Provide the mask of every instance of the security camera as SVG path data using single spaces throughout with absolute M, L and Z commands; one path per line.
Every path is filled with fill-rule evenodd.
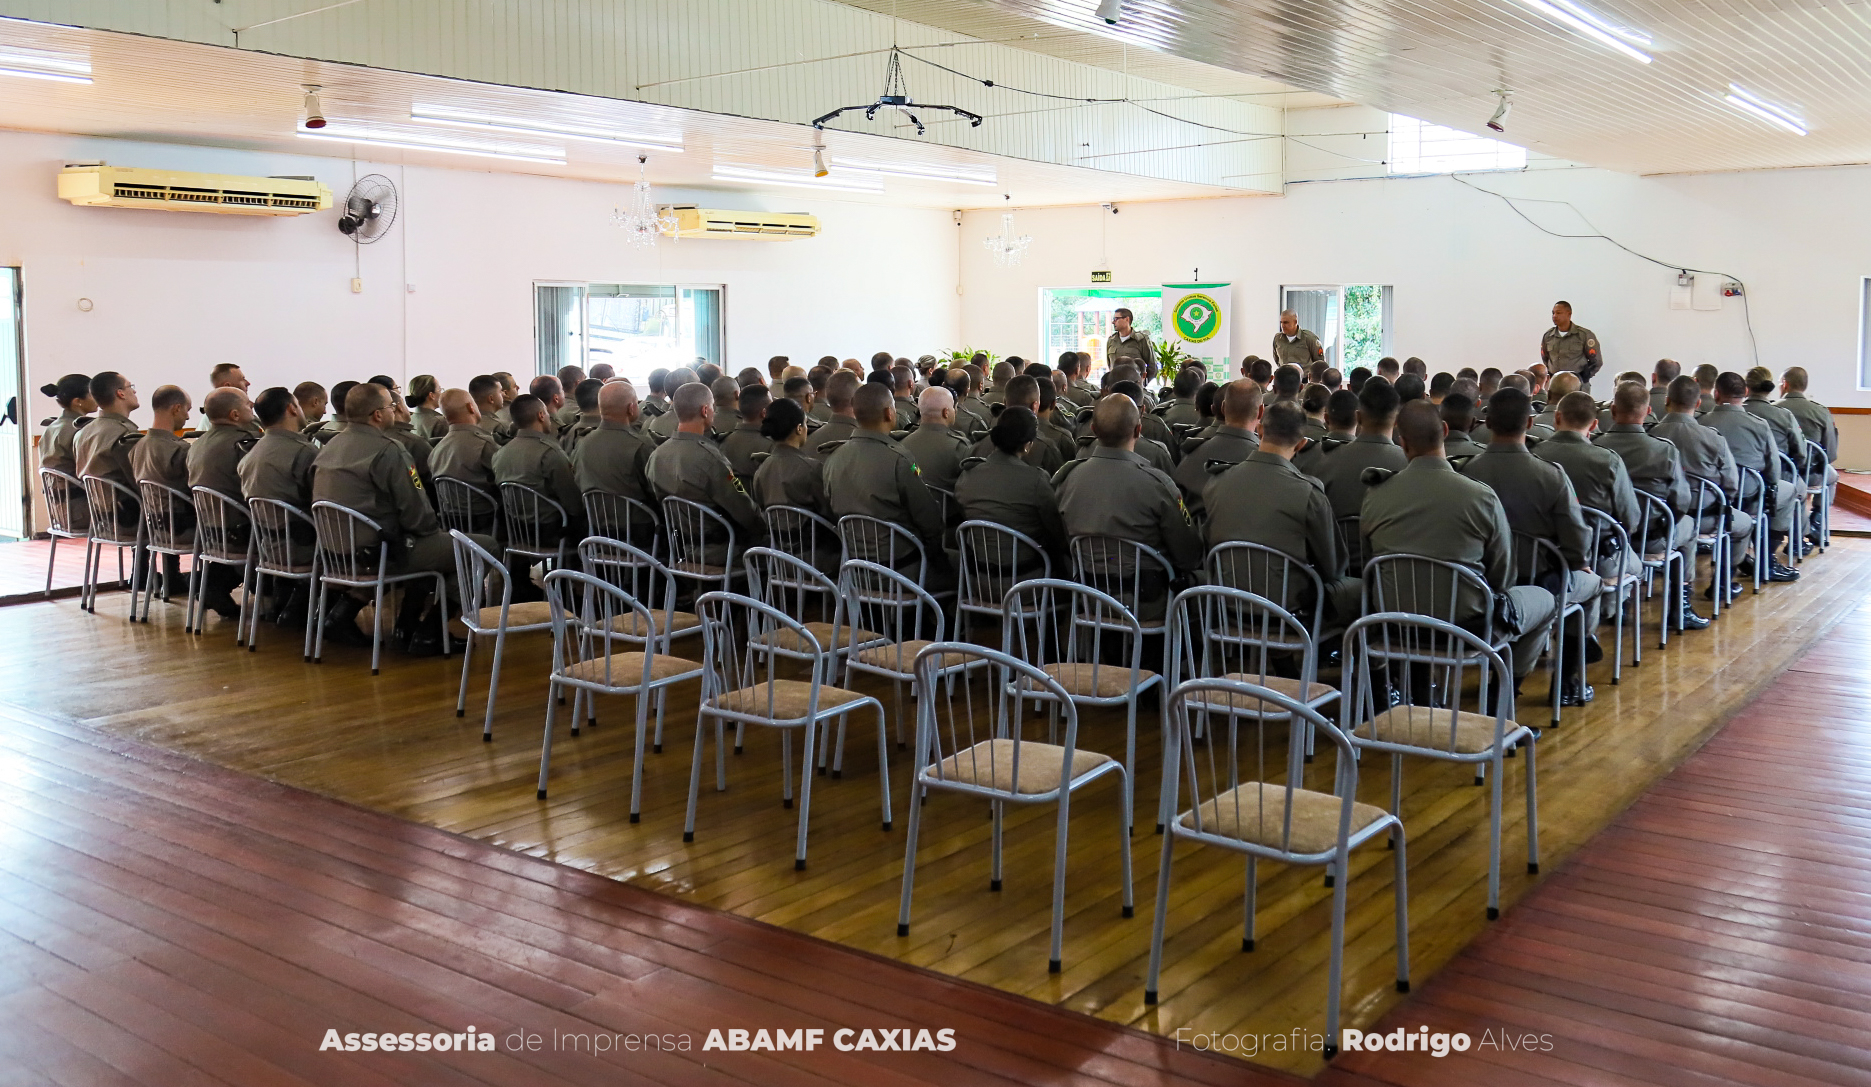
M 1122 15 L 1122 0 L 1099 0 L 1096 12 L 1097 16 L 1107 24 L 1113 25 L 1117 24 Z
M 1487 128 L 1498 133 L 1505 133 L 1505 123 L 1510 112 L 1512 104 L 1507 91 L 1497 91 L 1500 101 L 1492 116 L 1486 123 Z
M 306 85 L 303 108 L 305 114 L 304 127 L 310 129 L 320 129 L 327 125 L 326 119 L 323 115 L 318 93 L 321 87 L 314 85 Z

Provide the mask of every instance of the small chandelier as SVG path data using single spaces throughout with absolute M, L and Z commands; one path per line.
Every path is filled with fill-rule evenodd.
M 614 210 L 613 223 L 624 231 L 630 244 L 640 247 L 654 247 L 662 234 L 673 234 L 677 226 L 676 217 L 666 212 L 660 212 L 653 200 L 646 174 L 647 156 L 639 156 L 639 177 L 633 188 L 628 208 Z
M 1016 266 L 1020 263 L 1021 257 L 1032 241 L 1031 235 L 1014 235 L 1013 212 L 1004 212 L 1001 217 L 1001 231 L 999 235 L 991 236 L 984 239 L 985 248 L 992 254 L 997 264 L 1003 266 Z

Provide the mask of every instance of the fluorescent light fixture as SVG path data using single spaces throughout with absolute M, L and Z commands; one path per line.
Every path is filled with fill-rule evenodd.
M 781 171 L 758 167 L 718 164 L 712 170 L 713 179 L 718 180 L 831 190 L 862 192 L 881 192 L 885 189 L 882 181 L 875 178 L 847 175 L 841 177 L 816 178 L 806 173 Z
M 1651 39 L 1639 32 L 1618 26 L 1571 0 L 1519 0 L 1523 5 L 1549 19 L 1643 63 L 1651 63 L 1652 57 L 1636 48 L 1636 44 L 1648 46 Z
M 682 135 L 655 135 L 606 131 L 581 126 L 560 124 L 547 121 L 524 120 L 470 112 L 447 107 L 416 103 L 411 106 L 411 119 L 423 123 L 504 133 L 551 137 L 678 153 L 683 150 Z
M 549 148 L 505 147 L 433 139 L 423 134 L 409 134 L 352 128 L 339 123 L 314 131 L 299 128 L 296 133 L 300 138 L 476 156 L 516 161 L 561 165 L 566 162 L 562 149 Z
M 998 184 L 994 170 L 971 172 L 934 164 L 886 164 L 834 158 L 831 163 L 836 168 L 870 174 L 890 175 L 923 180 L 990 186 Z
M 1783 108 L 1768 102 L 1731 83 L 1724 101 L 1732 106 L 1802 137 L 1808 133 L 1803 120 L 1788 112 Z
M 47 80 L 78 84 L 92 84 L 91 65 L 87 60 L 35 53 L 0 52 L 0 75 Z

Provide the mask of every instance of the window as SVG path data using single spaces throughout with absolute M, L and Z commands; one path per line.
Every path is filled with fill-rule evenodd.
M 1397 114 L 1390 114 L 1388 167 L 1390 173 L 1399 175 L 1523 169 L 1528 162 L 1524 148 Z
M 1297 314 L 1301 328 L 1313 331 L 1319 338 L 1328 364 L 1346 371 L 1358 365 L 1372 366 L 1388 351 L 1392 287 L 1379 285 L 1303 285 L 1282 287 L 1280 308 L 1293 310 Z
M 536 325 L 538 373 L 551 374 L 569 363 L 588 370 L 596 363 L 610 363 L 619 375 L 641 386 L 652 369 L 690 365 L 699 360 L 724 365 L 723 287 L 715 285 L 574 284 L 536 284 Z
M 1859 357 L 1859 377 L 1858 388 L 1863 389 L 1871 389 L 1871 275 L 1861 278 L 1860 291 L 1860 334 Z
M 1043 358 L 1037 360 L 1052 366 L 1065 350 L 1089 351 L 1093 360 L 1093 373 L 1101 373 L 1104 367 L 1106 339 L 1112 334 L 1112 318 L 1119 307 L 1133 310 L 1133 327 L 1149 333 L 1152 343 L 1162 343 L 1161 287 L 1043 288 L 1041 301 Z

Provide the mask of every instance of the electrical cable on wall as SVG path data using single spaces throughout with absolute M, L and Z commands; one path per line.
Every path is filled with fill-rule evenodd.
M 1577 206 L 1567 201 L 1509 196 L 1474 184 L 1455 174 L 1450 174 L 1451 179 L 1475 191 L 1498 198 L 1526 222 L 1542 232 L 1557 238 L 1577 240 L 1604 240 L 1621 250 L 1644 261 L 1682 273 L 1697 273 L 1723 276 L 1741 288 L 1740 297 L 1754 365 L 1760 365 L 1757 340 L 1751 322 L 1751 311 L 1747 286 L 1739 277 L 1724 271 L 1698 268 L 1665 261 L 1637 251 L 1600 230 Z M 1595 234 L 1568 234 L 1553 230 L 1539 223 L 1517 206 L 1517 202 L 1556 204 L 1570 208 Z

